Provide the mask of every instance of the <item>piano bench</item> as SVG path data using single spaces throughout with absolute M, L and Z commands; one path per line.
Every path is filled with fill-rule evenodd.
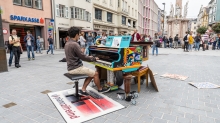
M 73 83 L 76 84 L 72 87 L 74 88 L 75 87 L 75 96 L 78 97 L 79 97 L 78 90 L 79 92 L 78 87 L 78 81 L 81 79 L 85 79 L 89 77 L 89 76 L 82 74 L 73 74 L 65 73 L 64 76 L 65 76 L 71 80 L 75 82 Z
M 142 66 L 136 71 L 131 73 L 131 75 L 137 77 L 138 81 L 137 79 L 138 87 L 138 94 L 140 92 L 141 78 L 141 77 L 145 75 L 146 79 L 146 85 L 148 88 L 148 69 L 149 71 L 148 67 L 144 66 Z

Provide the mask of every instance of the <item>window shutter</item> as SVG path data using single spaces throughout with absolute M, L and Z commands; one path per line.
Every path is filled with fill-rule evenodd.
M 56 16 L 60 17 L 58 16 L 60 16 L 59 8 L 59 4 L 56 4 Z
M 69 14 L 68 7 L 65 7 L 65 17 L 68 18 L 69 18 Z

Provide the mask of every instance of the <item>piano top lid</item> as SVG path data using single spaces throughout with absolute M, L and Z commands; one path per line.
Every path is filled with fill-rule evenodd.
M 153 42 L 130 42 L 131 45 L 149 45 L 153 44 Z
M 130 44 L 131 38 L 131 36 L 108 36 L 106 40 L 105 48 L 106 47 L 119 48 L 128 48 Z M 102 47 L 101 45 L 100 47 Z

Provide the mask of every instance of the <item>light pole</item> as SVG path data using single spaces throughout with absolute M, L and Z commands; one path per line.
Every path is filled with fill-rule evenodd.
M 8 71 L 7 64 L 6 52 L 4 44 L 3 34 L 2 19 L 1 15 L 2 11 L 1 6 L 0 7 L 0 72 L 7 72 Z
M 163 18 L 163 29 L 162 36 L 164 36 L 164 29 L 165 17 L 165 3 L 161 3 L 164 5 Z

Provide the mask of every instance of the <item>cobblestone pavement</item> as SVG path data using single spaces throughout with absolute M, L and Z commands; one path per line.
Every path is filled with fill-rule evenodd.
M 121 90 L 105 94 L 107 95 L 123 105 L 127 108 L 100 117 L 87 122 L 98 123 L 96 122 L 105 123 L 115 123 L 119 122 L 124 123 L 139 123 L 143 122 L 150 123 L 171 123 L 175 122 L 184 123 L 220 123 L 220 89 L 197 89 L 187 83 L 190 82 L 211 82 L 220 85 L 220 74 L 219 76 L 220 68 L 220 51 L 214 50 L 216 51 L 208 50 L 210 51 L 191 52 L 187 53 L 182 51 L 182 49 L 162 49 L 160 48 L 158 52 L 162 54 L 158 56 L 151 56 L 148 61 L 143 63 L 143 65 L 149 65 L 153 72 L 158 73 L 155 77 L 159 91 L 158 93 L 153 89 L 151 85 L 147 88 L 143 85 L 141 88 L 140 96 L 137 100 L 137 105 L 135 106 L 125 101 L 117 100 L 116 93 L 123 90 Z M 0 73 L 0 123 L 7 123 L 11 122 L 16 123 L 30 123 L 41 122 L 50 123 L 66 123 L 46 94 L 40 93 L 46 90 L 53 91 L 58 91 L 72 88 L 72 85 L 67 84 L 70 80 L 63 76 L 66 71 L 66 63 L 59 63 L 58 61 L 64 57 L 63 51 L 55 51 L 55 55 L 37 55 L 35 61 L 28 61 L 25 52 L 21 59 L 21 68 L 18 69 L 14 67 L 9 68 L 9 72 Z M 162 78 L 158 76 L 168 72 L 188 76 L 189 78 L 184 81 Z M 12 102 L 17 104 L 9 108 L 2 107 L 4 105 Z M 84 62 L 84 65 L 94 69 L 94 66 Z M 137 85 L 132 85 L 132 90 L 137 90 Z

